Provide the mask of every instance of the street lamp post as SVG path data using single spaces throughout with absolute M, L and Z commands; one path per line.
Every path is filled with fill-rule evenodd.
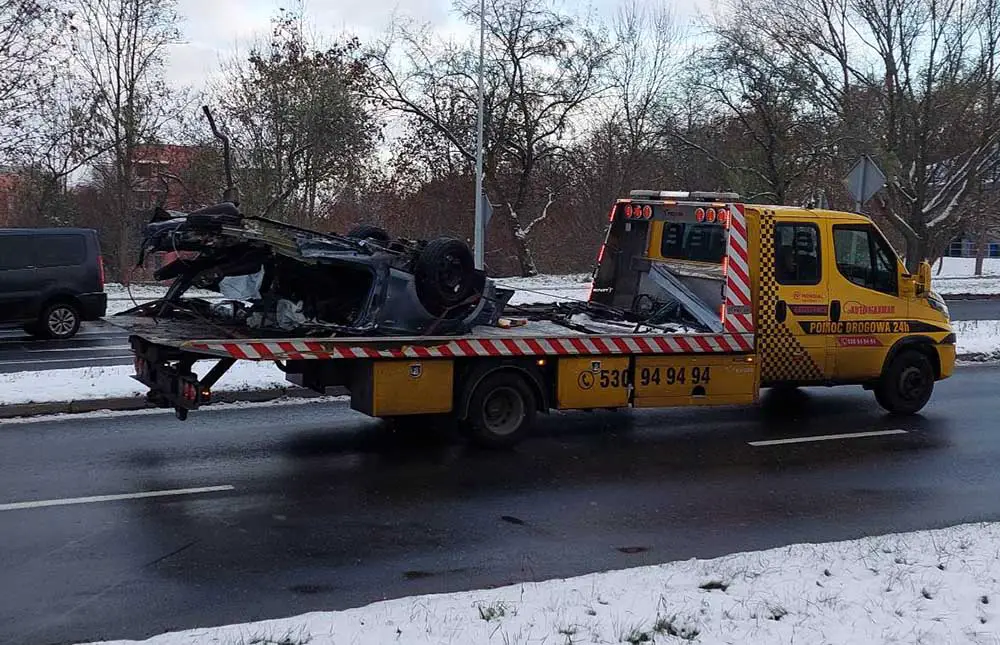
M 484 110 L 484 89 L 483 85 L 484 67 L 485 13 L 485 0 L 480 0 L 480 43 L 478 81 L 478 105 L 476 159 L 476 173 L 474 259 L 476 268 L 481 270 L 484 266 L 485 244 L 485 216 L 483 186 Z

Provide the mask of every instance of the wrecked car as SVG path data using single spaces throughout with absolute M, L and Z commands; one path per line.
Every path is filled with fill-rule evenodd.
M 324 233 L 262 217 L 245 215 L 230 201 L 189 213 L 170 212 L 157 207 L 145 231 L 139 263 L 150 253 L 169 252 L 179 257 L 154 272 L 156 281 L 173 281 L 163 299 L 134 308 L 127 313 L 189 319 L 227 327 L 247 328 L 261 334 L 294 332 L 303 335 L 365 335 L 454 334 L 464 332 L 503 308 L 494 306 L 505 294 L 497 290 L 482 270 L 475 269 L 472 255 L 465 242 L 447 236 L 425 241 L 390 237 L 382 228 L 361 225 L 346 234 Z M 222 293 L 223 302 L 183 297 L 193 287 Z

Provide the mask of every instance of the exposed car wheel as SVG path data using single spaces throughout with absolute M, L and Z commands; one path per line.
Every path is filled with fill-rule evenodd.
M 369 240 L 379 243 L 387 243 L 391 240 L 388 232 L 379 227 L 371 225 L 358 225 L 349 230 L 346 236 L 354 239 Z
M 465 242 L 452 238 L 442 237 L 430 241 L 421 251 L 417 259 L 414 272 L 415 287 L 421 303 L 432 315 L 447 316 L 449 311 L 470 298 L 474 290 L 474 260 L 471 252 Z
M 934 385 L 934 370 L 929 358 L 919 351 L 904 350 L 894 358 L 885 368 L 879 382 L 874 388 L 876 400 L 887 411 L 897 414 L 914 414 L 923 408 L 930 399 Z
M 537 402 L 533 391 L 523 378 L 514 372 L 506 371 L 492 374 L 484 378 L 476 387 L 469 400 L 468 415 L 463 424 L 463 429 L 473 442 L 486 448 L 500 448 L 512 446 L 521 440 L 530 430 L 537 412 Z
M 66 339 L 75 335 L 79 329 L 81 321 L 78 309 L 72 304 L 65 302 L 57 302 L 47 306 L 43 311 L 38 323 L 40 335 L 55 339 Z

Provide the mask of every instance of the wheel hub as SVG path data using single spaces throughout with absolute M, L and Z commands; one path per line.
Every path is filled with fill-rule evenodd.
M 505 435 L 514 432 L 520 425 L 523 419 L 525 411 L 523 398 L 517 392 L 510 388 L 498 388 L 489 395 L 484 404 L 484 421 L 487 428 L 492 434 Z
M 48 327 L 54 334 L 62 336 L 67 334 L 72 331 L 76 321 L 75 314 L 67 308 L 63 307 L 58 307 L 51 311 L 48 318 Z
M 901 396 L 908 400 L 916 400 L 920 398 L 925 390 L 926 386 L 926 378 L 922 371 L 916 367 L 908 367 L 901 372 L 900 377 L 900 384 L 899 391 Z

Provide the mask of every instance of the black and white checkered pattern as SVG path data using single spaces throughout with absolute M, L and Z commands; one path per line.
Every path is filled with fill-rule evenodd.
M 776 280 L 774 235 L 775 229 L 774 211 L 763 210 L 760 219 L 760 230 L 761 236 L 759 290 L 760 303 L 757 322 L 757 340 L 759 344 L 761 361 L 761 378 L 763 382 L 807 382 L 824 380 L 823 370 L 796 338 L 786 323 L 778 323 L 776 317 L 776 305 L 778 301 L 778 285 Z

